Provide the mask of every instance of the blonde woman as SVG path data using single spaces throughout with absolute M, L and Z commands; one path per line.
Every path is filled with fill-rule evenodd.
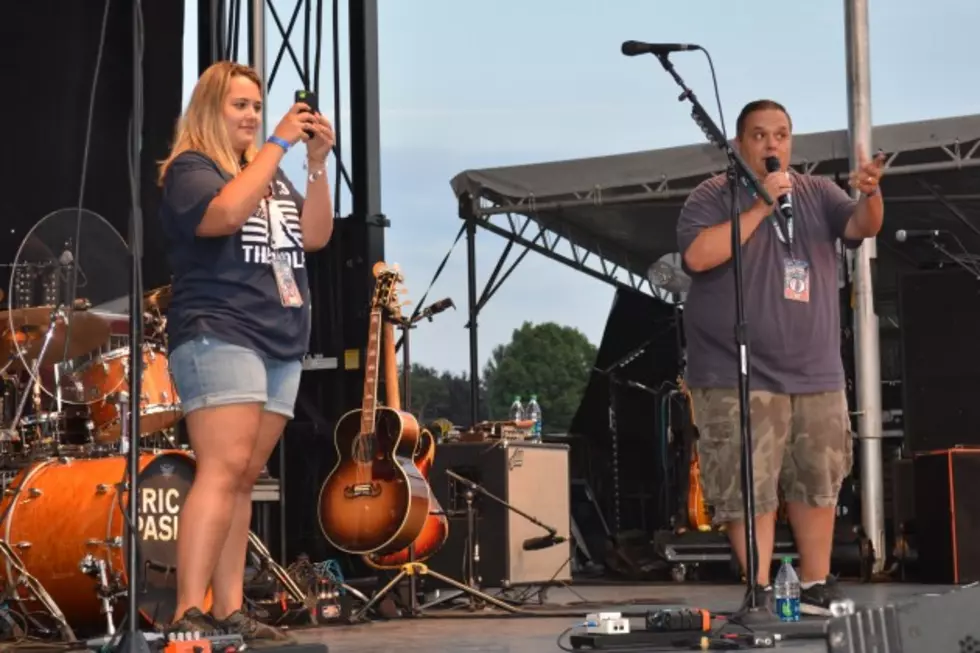
M 257 146 L 263 99 L 260 80 L 253 70 L 232 62 L 218 62 L 200 77 L 178 129 L 171 154 L 160 166 L 163 194 L 160 216 L 169 244 L 169 258 L 173 274 L 173 295 L 168 315 L 169 360 L 197 463 L 196 476 L 182 509 L 177 549 L 177 603 L 173 630 L 218 631 L 241 634 L 247 639 L 286 639 L 285 633 L 254 621 L 243 607 L 243 579 L 250 519 L 252 488 L 292 414 L 311 328 L 309 291 L 304 254 L 326 246 L 333 231 L 333 210 L 325 163 L 335 138 L 330 122 L 302 102 L 291 107 L 266 142 Z M 300 141 L 306 142 L 307 174 L 305 200 L 278 167 L 285 153 Z M 204 600 L 209 586 L 214 594 L 210 614 Z

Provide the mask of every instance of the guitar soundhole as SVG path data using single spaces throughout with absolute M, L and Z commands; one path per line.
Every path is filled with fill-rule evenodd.
M 359 434 L 354 440 L 352 448 L 352 457 L 357 463 L 364 464 L 371 463 L 375 458 L 377 453 L 376 440 L 373 434 Z

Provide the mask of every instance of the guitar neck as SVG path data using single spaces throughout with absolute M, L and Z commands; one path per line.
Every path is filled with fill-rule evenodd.
M 374 433 L 375 417 L 377 402 L 377 394 L 379 366 L 379 354 L 380 350 L 379 341 L 381 333 L 381 310 L 372 310 L 370 317 L 370 322 L 365 365 L 364 389 L 362 402 L 361 433 Z
M 400 391 L 397 364 L 397 357 L 394 326 L 391 321 L 385 320 L 383 327 L 383 364 L 385 376 L 385 404 L 395 410 L 401 410 Z

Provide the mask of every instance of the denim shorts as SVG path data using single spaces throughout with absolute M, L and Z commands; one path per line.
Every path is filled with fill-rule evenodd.
M 302 370 L 302 361 L 294 360 L 287 361 L 268 358 L 251 349 L 219 340 L 209 335 L 201 335 L 178 346 L 169 356 L 169 364 L 184 415 L 201 408 L 246 403 L 262 403 L 265 411 L 282 415 L 290 420 L 293 416 Z

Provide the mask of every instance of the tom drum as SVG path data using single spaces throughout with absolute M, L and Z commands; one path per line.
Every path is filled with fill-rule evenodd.
M 120 409 L 115 399 L 115 394 L 122 391 L 129 392 L 129 374 L 130 352 L 129 347 L 114 351 L 86 364 L 76 372 L 76 377 L 83 386 L 86 395 L 92 402 L 90 408 L 96 440 L 101 443 L 116 441 L 121 436 Z M 154 346 L 145 346 L 143 354 L 143 373 L 141 379 L 140 422 L 140 434 L 144 436 L 166 429 L 176 424 L 181 416 L 180 402 L 169 369 L 166 353 Z

